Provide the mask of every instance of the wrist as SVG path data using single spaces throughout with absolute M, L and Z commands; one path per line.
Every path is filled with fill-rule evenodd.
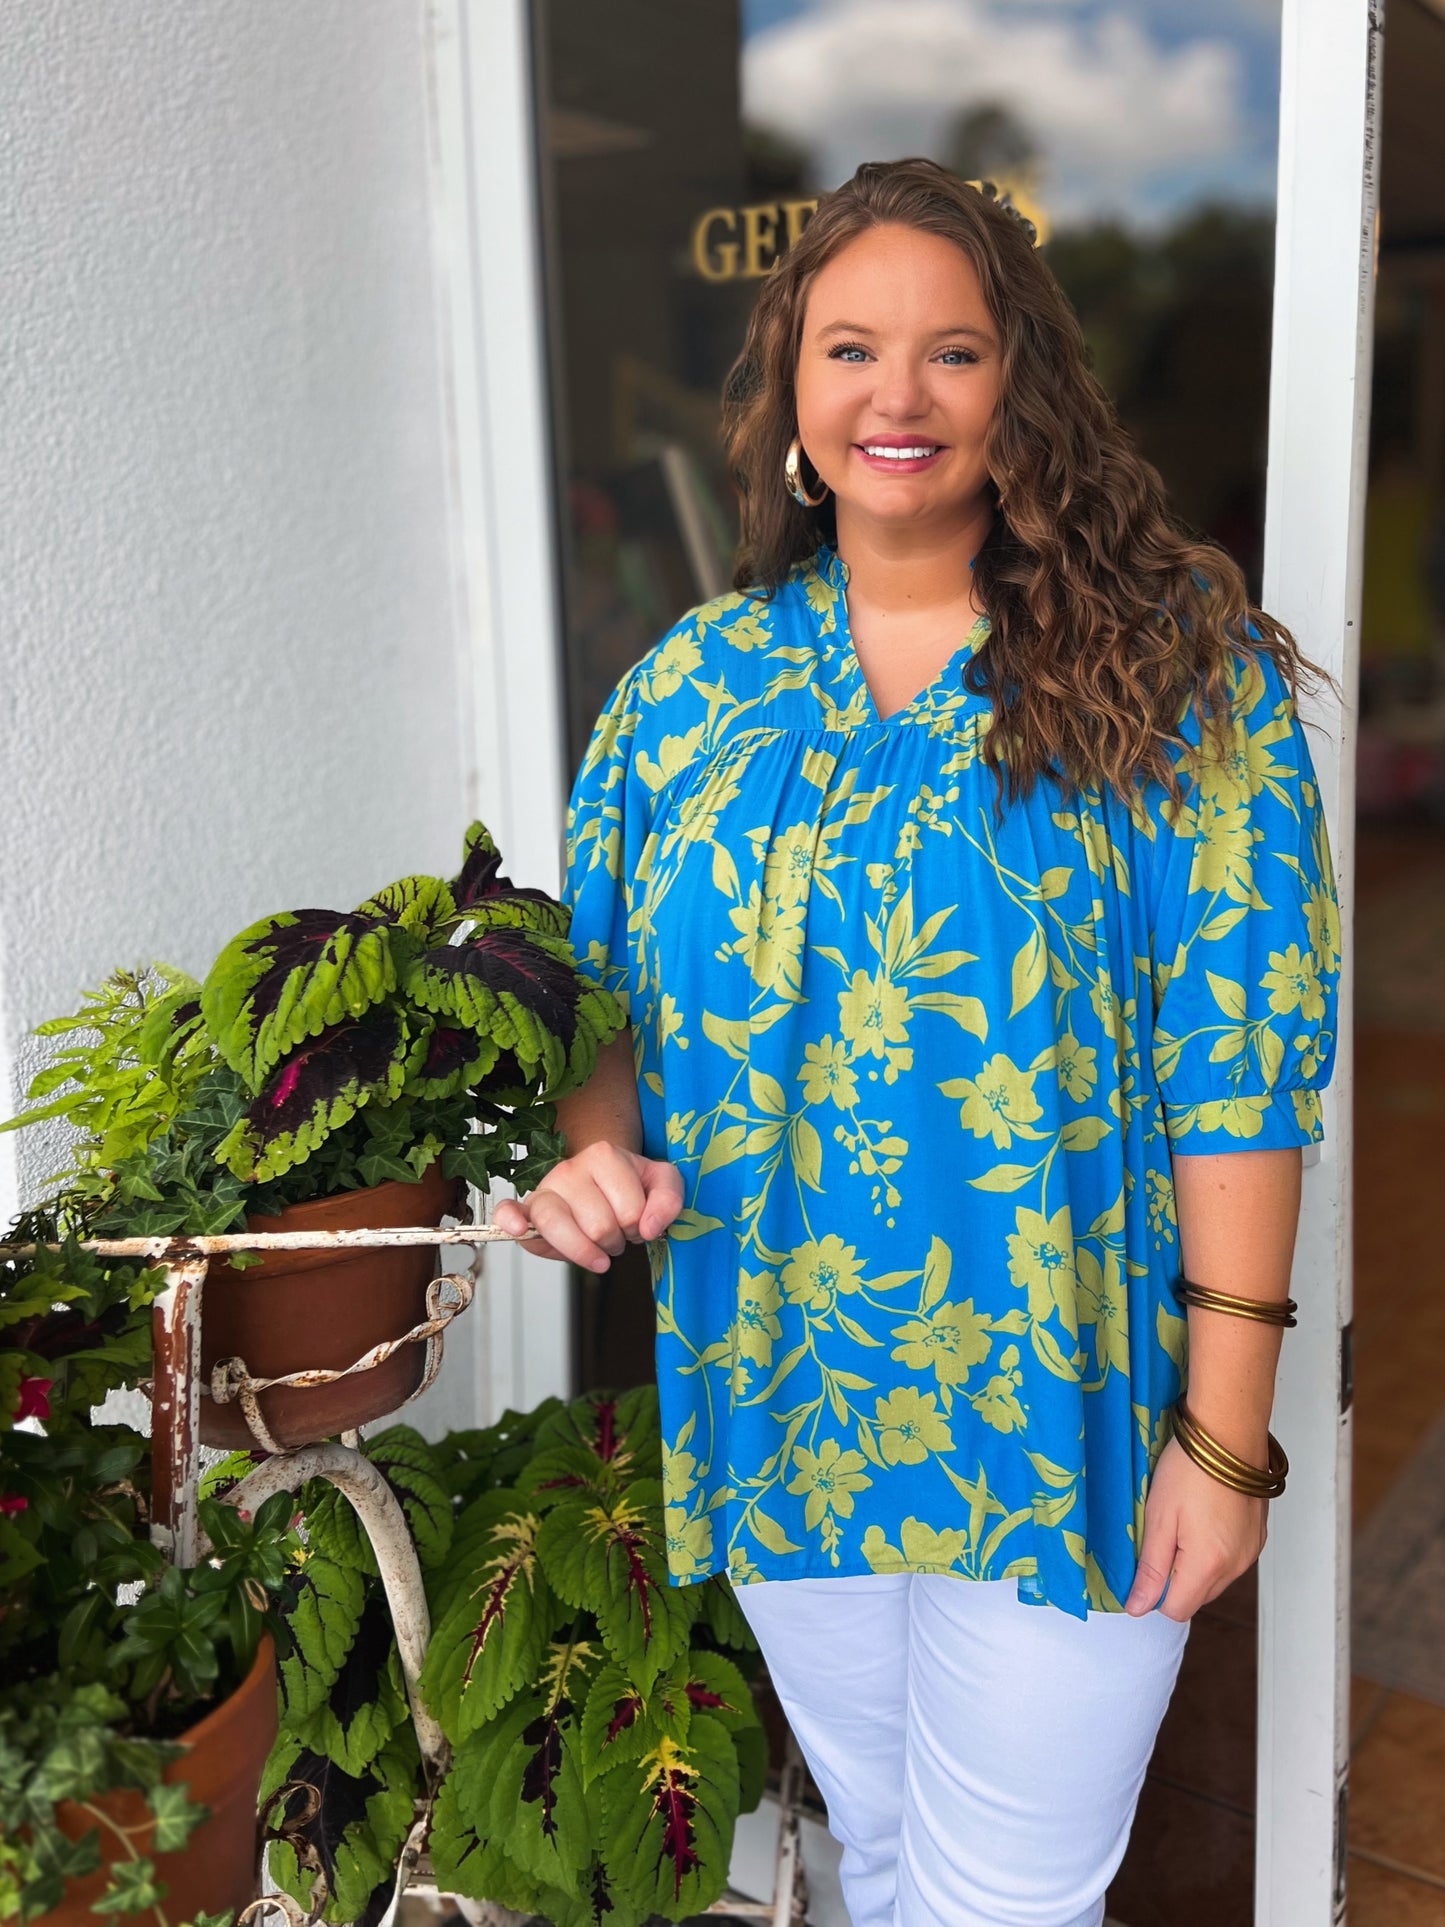
M 1211 1388 L 1191 1382 L 1183 1395 L 1190 1415 L 1198 1426 L 1208 1433 L 1230 1452 L 1253 1465 L 1264 1467 L 1268 1458 L 1270 1406 L 1258 1400 L 1242 1401 L 1237 1388 L 1211 1395 Z

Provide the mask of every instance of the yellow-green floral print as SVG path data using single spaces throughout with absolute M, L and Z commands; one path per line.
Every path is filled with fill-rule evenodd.
M 1160 787 L 1133 800 L 1045 785 L 1005 808 L 978 752 L 990 715 L 965 673 L 988 628 L 980 622 L 933 684 L 901 712 L 880 721 L 850 642 L 842 561 L 826 547 L 770 596 L 731 594 L 691 612 L 623 682 L 599 723 L 572 798 L 567 892 L 581 967 L 629 1004 L 648 1153 L 680 1166 L 686 1209 L 653 1251 L 670 1569 L 679 1584 L 725 1569 L 737 1580 L 913 1570 L 1017 1581 L 1022 1596 L 1071 1611 L 1117 1610 L 1132 1582 L 1145 1493 L 1180 1382 L 1186 1331 L 1172 1288 L 1180 1270 L 1169 1154 L 1297 1146 L 1317 1138 L 1332 1052 L 1339 927 L 1319 801 L 1304 737 L 1272 666 L 1238 661 L 1227 753 L 1204 756 L 1187 721 L 1177 803 Z

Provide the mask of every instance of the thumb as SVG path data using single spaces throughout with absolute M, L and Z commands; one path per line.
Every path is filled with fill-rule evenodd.
M 636 1163 L 637 1174 L 644 1188 L 645 1202 L 638 1223 L 638 1235 L 645 1240 L 657 1239 L 673 1223 L 683 1206 L 683 1186 L 682 1175 L 676 1166 L 666 1161 L 637 1157 Z
M 1155 1609 L 1172 1574 L 1178 1546 L 1177 1516 L 1172 1509 L 1167 1512 L 1146 1508 L 1144 1537 L 1134 1581 L 1125 1603 L 1125 1612 L 1138 1617 Z

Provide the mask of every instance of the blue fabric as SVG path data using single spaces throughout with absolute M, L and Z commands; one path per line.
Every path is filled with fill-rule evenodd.
M 1271 665 L 1237 662 L 1227 754 L 1180 753 L 1181 801 L 1156 786 L 1134 800 L 1043 785 L 999 814 L 995 778 L 978 757 L 989 708 L 962 677 L 988 626 L 980 622 L 928 691 L 880 721 L 849 638 L 844 564 L 825 548 L 769 598 L 731 594 L 691 612 L 622 682 L 598 726 L 574 791 L 566 891 L 582 971 L 625 998 L 634 1032 L 646 1151 L 681 1167 L 687 1209 L 653 1252 L 671 1575 L 680 1584 L 726 1568 L 736 1580 L 907 1570 L 1017 1579 L 1021 1594 L 1074 1612 L 1117 1608 L 1131 1585 L 1147 1483 L 1179 1386 L 1187 1330 L 1171 1288 L 1180 1271 L 1169 1153 L 1298 1146 L 1317 1138 L 1333 1048 L 1339 929 L 1323 823 L 1305 739 Z

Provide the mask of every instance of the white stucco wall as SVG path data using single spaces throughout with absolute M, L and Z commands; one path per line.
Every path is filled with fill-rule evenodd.
M 5 424 L 0 473 L 0 1102 L 12 1113 L 35 1058 L 24 1034 L 117 964 L 161 956 L 195 970 L 231 932 L 268 910 L 305 903 L 347 905 L 398 872 L 454 865 L 473 785 L 448 548 L 446 469 L 429 217 L 423 0 L 157 0 L 145 7 L 6 0 L 0 82 L 0 342 Z M 8 1212 L 48 1168 L 45 1147 L 24 1134 L 0 1138 L 0 1203 Z

